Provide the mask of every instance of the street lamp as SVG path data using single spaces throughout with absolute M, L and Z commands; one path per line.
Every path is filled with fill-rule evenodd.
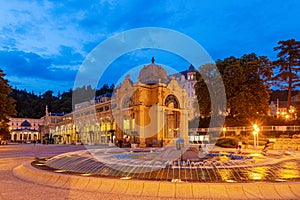
M 253 131 L 254 141 L 254 143 L 253 146 L 255 150 L 257 145 L 256 142 L 256 138 L 257 132 L 255 131 Z
M 254 149 L 256 149 L 258 145 L 258 134 L 260 130 L 257 124 L 254 124 L 253 126 L 254 132 L 253 130 L 254 142 Z
M 226 127 L 223 127 L 222 130 L 224 137 L 225 139 L 226 137 Z
M 290 119 L 289 118 L 289 115 L 288 114 L 285 116 L 286 120 Z

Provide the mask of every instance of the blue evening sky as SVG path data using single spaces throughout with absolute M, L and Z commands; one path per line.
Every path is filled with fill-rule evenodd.
M 156 0 L 152 1 L 140 0 L 121 0 L 117 1 L 109 0 L 73 0 L 67 1 L 61 0 L 0 0 L 0 67 L 6 74 L 11 86 L 30 91 L 43 93 L 47 90 L 53 90 L 55 95 L 59 90 L 63 92 L 73 87 L 75 77 L 81 64 L 85 58 L 99 43 L 112 36 L 126 30 L 143 27 L 161 27 L 176 30 L 192 38 L 202 45 L 214 60 L 223 59 L 232 55 L 238 57 L 246 53 L 254 52 L 258 55 L 266 55 L 272 60 L 276 59 L 276 54 L 273 50 L 278 41 L 293 38 L 300 41 L 300 0 L 218 0 L 204 1 Z M 100 80 L 100 85 L 104 83 L 116 83 L 130 68 L 150 63 L 151 56 L 155 56 L 157 62 L 163 65 L 170 66 L 179 70 L 188 68 L 188 63 L 181 58 L 170 53 L 156 50 L 141 50 L 124 55 L 115 61 Z

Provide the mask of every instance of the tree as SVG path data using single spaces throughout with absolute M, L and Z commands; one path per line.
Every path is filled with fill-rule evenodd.
M 113 93 L 114 89 L 114 84 L 113 84 L 110 86 L 107 85 L 109 84 L 104 84 L 101 88 L 96 90 L 96 96 L 98 96 L 109 93 Z
M 224 88 L 222 80 L 218 71 L 215 65 L 213 64 L 205 64 L 199 68 L 199 72 L 196 73 L 196 78 L 197 82 L 195 85 L 195 90 L 197 97 L 197 102 L 193 102 L 199 105 L 193 105 L 196 107 L 200 106 L 199 107 L 200 115 L 203 117 L 201 118 L 206 117 L 214 115 L 217 116 L 221 114 L 225 114 L 226 110 L 226 105 L 222 105 L 222 102 L 223 103 L 221 94 L 224 94 Z M 225 96 L 223 96 L 223 99 L 225 99 Z M 213 100 L 213 105 L 212 102 L 212 98 Z
M 26 117 L 31 118 L 42 118 L 45 114 L 45 108 L 47 104 L 48 106 L 49 112 L 56 113 L 70 113 L 75 108 L 72 105 L 72 97 L 73 93 L 77 93 L 76 95 L 77 99 L 77 103 L 79 103 L 92 100 L 95 95 L 95 90 L 92 89 L 91 86 L 86 86 L 81 88 L 77 88 L 74 92 L 71 88 L 69 91 L 61 93 L 60 90 L 56 96 L 53 95 L 53 91 L 49 90 L 42 94 L 37 95 L 33 93 L 29 93 L 25 90 L 20 90 L 16 88 L 10 92 L 9 97 L 12 97 L 16 102 L 16 108 L 18 115 L 16 116 L 22 118 Z M 112 93 L 114 89 L 113 83 L 111 86 L 105 85 L 100 89 L 96 91 L 98 95 L 100 95 L 108 93 Z
M 236 58 L 232 56 L 223 60 L 218 60 L 216 64 L 219 71 L 222 77 L 225 88 L 227 103 L 227 114 L 228 116 L 226 120 L 229 118 L 239 121 L 251 121 L 255 118 L 267 114 L 269 106 L 269 82 L 272 76 L 272 70 L 271 63 L 267 57 L 263 56 L 258 56 L 253 53 L 244 55 L 240 58 Z M 211 100 L 210 99 L 212 95 L 209 93 L 206 85 L 210 83 L 203 82 L 202 76 L 206 74 L 212 74 L 208 71 L 202 73 L 197 75 L 197 81 L 195 85 L 195 89 L 198 101 L 200 112 L 202 116 L 209 116 L 212 109 L 210 104 Z M 207 70 L 205 66 L 200 68 L 200 70 Z
M 11 87 L 9 86 L 8 81 L 4 78 L 5 76 L 4 72 L 0 68 L 0 137 L 3 139 L 9 139 L 9 128 L 8 124 L 9 120 L 10 117 L 16 115 L 15 104 L 14 98 L 8 97 L 8 95 L 11 91 Z
M 275 75 L 274 79 L 277 80 L 278 85 L 279 85 L 285 89 L 288 89 L 287 110 L 289 110 L 291 102 L 291 98 L 292 90 L 296 88 L 298 86 L 300 86 L 299 71 L 300 73 L 300 42 L 295 40 L 296 39 L 291 39 L 284 41 L 280 41 L 278 42 L 278 46 L 274 48 L 274 51 L 279 51 L 277 55 L 278 60 L 274 61 L 274 65 L 278 68 L 279 68 L 279 73 Z M 286 84 L 281 84 L 284 83 Z
M 233 57 L 227 58 L 223 61 L 219 60 L 217 63 L 217 66 L 220 71 L 222 75 L 224 84 L 225 86 L 227 101 L 228 116 L 232 118 L 253 120 L 257 116 L 266 115 L 268 111 L 269 107 L 269 82 L 272 76 L 272 70 L 271 63 L 267 57 L 263 56 L 258 56 L 252 52 L 251 54 L 244 54 L 241 58 L 237 58 Z

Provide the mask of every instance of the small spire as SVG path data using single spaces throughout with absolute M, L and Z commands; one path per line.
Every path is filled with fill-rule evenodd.
M 153 56 L 151 60 L 153 64 L 155 61 L 154 57 Z
M 46 112 L 45 110 L 47 117 L 48 115 L 48 105 L 46 105 L 46 110 L 45 108 Z

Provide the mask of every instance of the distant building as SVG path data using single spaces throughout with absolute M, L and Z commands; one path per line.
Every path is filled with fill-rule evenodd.
M 45 143 L 54 142 L 58 139 L 55 137 L 61 137 L 63 136 L 59 135 L 56 134 L 58 130 L 57 128 L 57 124 L 60 124 L 67 116 L 67 114 L 63 113 L 53 113 L 48 111 L 48 106 L 46 106 L 46 112 L 44 117 L 42 118 L 43 122 L 43 126 L 41 127 L 42 133 L 41 137 L 42 143 Z
M 297 119 L 297 111 L 299 108 L 300 101 L 299 98 L 298 94 L 295 95 L 291 97 L 291 104 L 289 110 L 287 108 L 287 101 L 281 101 L 278 99 L 275 101 L 271 101 L 270 104 L 270 110 L 269 115 L 287 119 Z
M 192 120 L 195 118 L 200 116 L 199 108 L 198 108 L 196 100 L 197 100 L 197 96 L 196 96 L 194 87 L 196 83 L 196 72 L 197 72 L 193 65 L 189 65 L 191 66 L 186 70 L 179 73 L 174 74 L 173 76 L 175 76 L 178 81 L 179 85 L 184 89 L 186 90 L 187 94 L 187 104 L 188 116 L 188 120 Z
M 43 121 L 42 119 L 22 118 L 10 118 L 10 122 L 8 124 L 10 128 L 11 136 L 11 140 L 14 141 L 18 141 L 29 142 L 36 141 L 41 139 L 40 126 L 43 125 Z

